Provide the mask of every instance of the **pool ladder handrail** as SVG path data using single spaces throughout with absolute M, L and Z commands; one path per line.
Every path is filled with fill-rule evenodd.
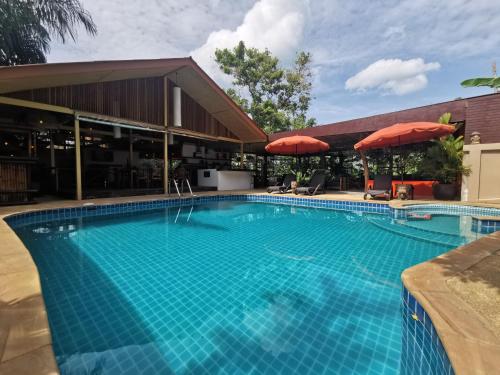
M 190 184 L 189 179 L 185 178 L 181 180 L 181 183 L 182 193 L 180 192 L 178 184 L 177 179 L 174 179 L 174 185 L 176 189 L 176 191 L 179 197 L 181 197 L 183 193 L 184 181 L 185 180 L 187 184 L 191 197 L 192 198 L 196 197 L 196 195 L 194 195 Z

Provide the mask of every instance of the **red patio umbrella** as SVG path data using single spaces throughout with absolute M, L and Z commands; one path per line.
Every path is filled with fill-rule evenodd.
M 368 183 L 368 165 L 364 151 L 380 148 L 389 147 L 422 142 L 435 138 L 451 134 L 456 130 L 454 126 L 430 122 L 411 122 L 409 123 L 400 123 L 378 130 L 354 145 L 354 149 L 360 152 L 363 162 L 365 182 L 365 190 L 367 189 Z
M 270 153 L 281 155 L 302 155 L 319 153 L 329 150 L 329 145 L 326 143 L 315 138 L 307 136 L 300 136 L 296 135 L 296 136 L 283 137 L 272 142 L 265 146 L 265 150 Z
M 435 138 L 451 134 L 455 131 L 454 126 L 437 123 L 427 122 L 413 122 L 409 123 L 400 123 L 378 130 L 354 145 L 354 149 L 358 151 L 389 147 L 422 142 Z
M 272 142 L 265 146 L 266 151 L 273 154 L 284 155 L 295 155 L 297 158 L 297 169 L 299 169 L 300 162 L 298 159 L 298 155 L 314 154 L 330 150 L 329 149 L 329 145 L 326 143 L 315 138 L 307 136 L 302 136 L 294 135 L 296 136 L 283 137 Z

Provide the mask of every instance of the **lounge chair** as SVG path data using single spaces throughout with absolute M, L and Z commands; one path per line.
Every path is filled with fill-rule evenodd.
M 372 198 L 378 198 L 382 197 L 387 200 L 390 200 L 392 196 L 392 177 L 388 175 L 377 175 L 374 180 L 373 187 L 368 189 L 364 196 L 365 201 L 369 195 L 371 199 Z
M 268 193 L 278 193 L 282 194 L 287 192 L 291 187 L 291 182 L 295 180 L 295 176 L 292 174 L 286 174 L 284 178 L 282 184 L 268 187 L 267 190 Z
M 302 194 L 315 195 L 319 193 L 320 192 L 324 193 L 325 189 L 325 187 L 326 175 L 322 172 L 316 172 L 312 177 L 309 183 L 309 186 L 303 187 L 297 187 L 295 191 L 295 194 Z

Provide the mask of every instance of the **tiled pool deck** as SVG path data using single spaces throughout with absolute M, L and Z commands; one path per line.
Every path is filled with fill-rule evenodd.
M 494 289 L 500 295 L 500 280 L 482 277 L 481 272 L 490 264 L 497 264 L 500 256 L 500 232 L 496 232 L 467 245 L 460 247 L 434 259 L 406 270 L 402 276 L 403 284 L 431 320 L 451 361 L 456 374 L 493 374 L 500 368 L 500 337 L 482 313 L 486 308 L 480 300 L 468 299 L 461 294 L 460 283 L 486 281 L 481 287 Z M 7 207 L 0 207 L 0 374 L 57 374 L 58 370 L 52 349 L 50 332 L 37 269 L 27 249 L 3 219 L 7 216 L 23 212 L 80 207 L 85 203 L 101 205 L 160 200 L 178 198 L 174 196 L 149 196 L 100 199 L 78 202 L 72 200 L 48 202 L 34 205 Z M 362 194 L 334 193 L 305 198 L 297 204 L 331 207 L 349 208 L 353 202 L 363 201 Z M 436 204 L 436 201 L 393 201 L 389 202 L 377 201 L 377 203 L 395 208 L 402 208 L 408 204 Z M 256 191 L 220 192 L 223 195 L 269 195 Z M 486 222 L 485 226 L 495 226 L 494 218 L 478 217 Z M 199 193 L 200 197 L 215 196 L 217 192 Z M 480 207 L 500 207 L 500 205 L 473 204 Z M 368 206 L 374 210 L 384 210 L 384 206 Z M 423 320 L 415 319 L 413 324 L 426 324 Z M 65 210 L 63 214 L 71 214 L 71 210 Z M 275 198 L 285 197 L 295 195 L 283 195 Z M 336 203 L 328 201 L 341 201 Z

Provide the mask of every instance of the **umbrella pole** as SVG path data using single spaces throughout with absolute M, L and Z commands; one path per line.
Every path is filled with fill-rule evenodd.
M 368 185 L 369 175 L 368 164 L 365 152 L 364 151 L 360 151 L 360 154 L 363 165 L 364 173 L 364 191 L 367 192 L 368 190 Z
M 296 172 L 297 174 L 300 170 L 300 159 L 298 153 L 298 145 L 296 145 Z
M 398 137 L 398 141 L 400 154 L 399 161 L 399 168 L 401 176 L 401 183 L 404 184 L 404 172 L 402 168 L 403 162 L 403 154 L 401 146 L 400 137 L 399 135 Z

